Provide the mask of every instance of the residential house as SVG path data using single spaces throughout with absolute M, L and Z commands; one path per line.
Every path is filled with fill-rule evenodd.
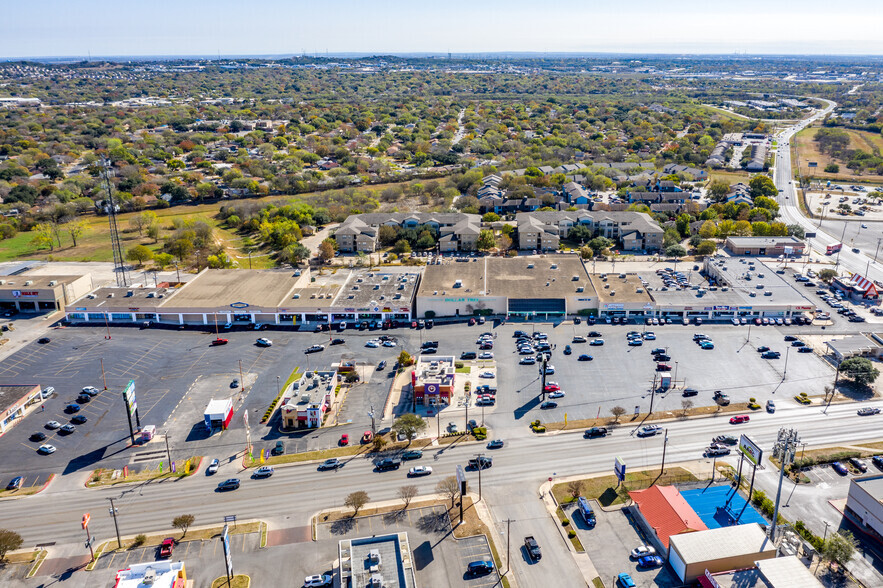
M 358 251 L 372 252 L 377 250 L 377 238 L 379 227 L 384 225 L 395 226 L 407 229 L 425 225 L 438 231 L 440 243 L 443 251 L 474 250 L 480 228 L 481 217 L 475 214 L 455 213 L 366 213 L 358 215 L 351 215 L 344 221 L 334 234 L 339 250 L 347 252 Z
M 706 180 L 708 176 L 706 171 L 698 168 L 676 164 L 667 164 L 663 169 L 664 174 L 688 174 L 694 178 L 694 180 Z

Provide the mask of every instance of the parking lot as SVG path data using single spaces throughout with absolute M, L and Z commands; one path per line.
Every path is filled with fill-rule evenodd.
M 477 577 L 466 574 L 466 567 L 471 561 L 492 559 L 489 547 L 484 536 L 457 539 L 453 537 L 449 519 L 444 507 L 425 507 L 342 520 L 317 525 L 317 543 L 336 542 L 342 539 L 386 534 L 405 531 L 411 548 L 418 586 L 465 586 L 469 588 L 488 588 L 498 585 L 500 579 L 496 573 Z
M 680 586 L 680 582 L 668 566 L 652 569 L 639 569 L 636 562 L 630 558 L 630 552 L 638 546 L 647 544 L 640 530 L 625 510 L 602 511 L 594 501 L 593 506 L 596 517 L 596 527 L 589 528 L 581 514 L 577 512 L 574 504 L 565 505 L 564 509 L 580 540 L 606 586 L 616 586 L 615 579 L 619 573 L 628 572 L 638 587 L 647 587 L 662 588 Z

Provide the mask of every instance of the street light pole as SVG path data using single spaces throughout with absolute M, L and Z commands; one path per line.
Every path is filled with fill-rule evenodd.
M 479 497 L 479 501 L 483 500 L 482 499 L 481 473 L 483 466 L 483 459 L 485 455 L 484 453 L 478 453 L 474 454 L 477 460 L 478 468 L 478 477 Z
M 783 371 L 782 381 L 784 382 L 786 378 L 787 372 L 788 359 L 790 350 L 790 346 L 786 348 L 786 356 Z
M 664 443 L 663 448 L 662 459 L 662 463 L 660 471 L 660 476 L 664 474 L 665 459 L 667 443 L 668 439 L 668 432 L 666 427 L 665 432 Z

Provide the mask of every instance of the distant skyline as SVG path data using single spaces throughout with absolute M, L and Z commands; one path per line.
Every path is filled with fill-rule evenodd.
M 656 0 L 527 2 L 523 0 L 456 0 L 428 5 L 419 2 L 342 0 L 328 4 L 295 0 L 259 0 L 251 2 L 224 0 L 157 0 L 153 2 L 111 2 L 107 0 L 46 1 L 6 3 L 0 21 L 0 59 L 79 56 L 248 55 L 287 55 L 337 53 L 420 53 L 569 52 L 735 54 L 883 55 L 883 13 L 877 0 L 849 0 L 842 5 L 825 0 L 744 0 L 730 4 L 705 0 Z

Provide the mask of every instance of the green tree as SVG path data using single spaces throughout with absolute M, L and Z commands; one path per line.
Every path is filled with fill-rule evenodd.
M 851 560 L 855 553 L 856 549 L 856 542 L 851 532 L 844 530 L 833 533 L 824 543 L 822 551 L 822 556 L 826 561 L 838 564 L 838 566 L 843 567 Z
M 381 244 L 385 246 L 389 246 L 396 242 L 400 233 L 399 227 L 388 225 L 381 225 L 378 230 L 378 239 Z
M 868 358 L 860 357 L 851 357 L 841 362 L 839 366 L 840 374 L 850 378 L 857 384 L 864 386 L 869 385 L 875 381 L 879 375 L 879 370 L 873 366 L 872 362 Z
M 708 189 L 708 192 L 715 201 L 722 201 L 728 193 L 730 189 L 729 183 L 724 180 L 717 179 L 712 181 Z
M 734 227 L 733 234 L 739 236 L 752 236 L 752 226 L 749 222 L 744 220 L 740 220 L 735 223 Z
M 830 173 L 834 174 L 839 173 L 840 169 L 839 165 L 835 163 L 829 163 L 825 166 L 824 170 L 826 173 Z
M 607 238 L 600 236 L 591 240 L 586 244 L 595 252 L 600 252 L 610 248 L 614 243 Z
M 753 199 L 759 196 L 774 196 L 778 194 L 778 191 L 772 179 L 765 175 L 760 174 L 753 177 L 749 182 L 749 191 Z
M 691 216 L 688 214 L 682 214 L 677 217 L 676 223 L 676 227 L 679 233 L 684 237 L 688 237 L 690 234 L 690 224 L 692 220 Z
M 406 413 L 395 420 L 392 426 L 392 430 L 398 434 L 406 437 L 409 443 L 421 432 L 427 427 L 426 421 L 418 415 L 411 413 Z
M 482 222 L 489 223 L 496 222 L 500 220 L 500 216 L 493 212 L 488 212 L 482 216 Z
M 188 528 L 192 525 L 195 520 L 195 516 L 191 514 L 183 514 L 177 516 L 173 518 L 172 523 L 173 528 L 177 528 L 182 530 L 182 540 L 186 535 Z
M 54 251 L 53 230 L 52 224 L 46 223 L 38 223 L 33 230 L 35 234 L 31 241 L 31 243 L 41 248 L 48 245 L 51 251 Z
M 700 237 L 704 239 L 709 239 L 715 237 L 717 233 L 717 228 L 715 223 L 710 220 L 706 220 L 701 226 L 699 232 Z
M 393 248 L 394 252 L 400 255 L 412 252 L 411 251 L 411 247 L 409 243 L 403 239 L 399 239 L 395 244 Z
M 802 226 L 795 224 L 787 225 L 787 232 L 789 236 L 793 236 L 801 240 L 805 238 L 805 231 Z
M 696 250 L 699 255 L 710 255 L 714 253 L 716 249 L 716 245 L 714 241 L 708 240 L 704 240 L 699 243 Z
M 143 245 L 135 245 L 127 250 L 126 255 L 126 259 L 130 261 L 137 262 L 141 267 L 144 263 L 153 259 L 154 255 L 150 249 Z
M 87 230 L 88 226 L 86 222 L 82 220 L 72 220 L 64 225 L 72 239 L 73 245 L 75 248 L 77 245 L 77 239 Z
M 493 231 L 488 229 L 482 229 L 479 234 L 477 241 L 477 247 L 479 250 L 486 251 L 491 249 L 495 247 L 495 240 Z
M 153 262 L 155 266 L 159 269 L 163 269 L 171 264 L 173 260 L 173 256 L 168 253 L 158 253 L 154 255 Z
M 670 257 L 681 257 L 686 256 L 687 252 L 684 247 L 678 244 L 668 246 L 665 250 L 666 255 Z
M 591 247 L 587 246 L 580 247 L 580 255 L 582 259 L 590 259 L 593 257 L 594 253 Z
M 818 273 L 819 279 L 826 283 L 830 283 L 837 275 L 837 272 L 832 269 L 823 269 Z
M 585 225 L 577 224 L 571 228 L 568 232 L 567 238 L 572 241 L 579 243 L 591 242 L 593 238 L 593 233 L 591 229 Z

